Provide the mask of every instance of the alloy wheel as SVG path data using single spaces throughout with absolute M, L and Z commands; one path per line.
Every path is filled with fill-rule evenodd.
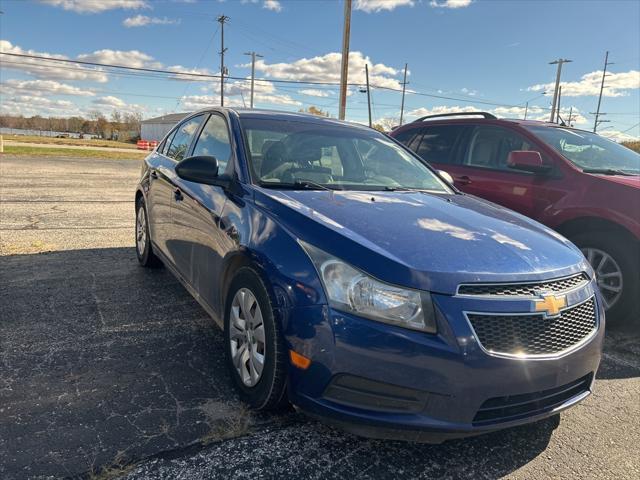
M 146 219 L 145 211 L 142 205 L 138 210 L 136 221 L 136 246 L 138 253 L 140 256 L 144 255 L 147 240 Z
M 248 288 L 241 288 L 235 295 L 232 302 L 230 317 L 230 332 L 231 354 L 233 364 L 244 385 L 251 387 L 255 386 L 261 378 L 264 367 L 265 357 L 265 335 L 264 324 L 261 309 L 254 294 Z
M 620 267 L 613 257 L 606 252 L 597 248 L 591 247 L 584 247 L 581 250 L 595 271 L 597 284 L 602 294 L 605 309 L 608 310 L 614 306 L 619 300 L 622 294 L 623 288 L 623 275 Z

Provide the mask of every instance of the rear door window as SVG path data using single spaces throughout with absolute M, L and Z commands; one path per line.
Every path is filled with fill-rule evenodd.
M 432 163 L 449 164 L 455 163 L 457 148 L 463 133 L 469 128 L 463 125 L 435 125 L 425 127 L 421 129 L 422 135 L 419 144 L 413 149 L 417 154 L 428 162 Z
M 400 132 L 396 135 L 392 135 L 394 139 L 399 142 L 410 148 L 417 134 L 421 130 L 414 128 L 410 128 Z
M 184 122 L 178 127 L 169 147 L 166 153 L 167 156 L 179 162 L 186 156 L 194 136 L 198 130 L 204 116 L 205 115 L 199 115 Z

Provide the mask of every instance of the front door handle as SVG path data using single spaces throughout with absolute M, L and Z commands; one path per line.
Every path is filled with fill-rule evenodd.
M 184 198 L 182 193 L 180 189 L 176 189 L 174 192 L 174 199 L 177 201 L 182 201 Z
M 158 179 L 158 175 L 156 171 L 152 169 L 150 172 L 150 178 L 153 179 Z
M 462 185 L 467 185 L 472 183 L 471 179 L 468 176 L 464 175 L 459 177 L 458 177 L 454 180 L 458 183 Z

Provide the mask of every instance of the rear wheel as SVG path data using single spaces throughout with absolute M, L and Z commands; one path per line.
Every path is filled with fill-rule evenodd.
M 150 241 L 148 219 L 145 202 L 141 196 L 136 203 L 136 221 L 135 232 L 136 252 L 139 263 L 143 266 L 152 268 L 161 266 L 162 264 L 159 258 L 155 255 Z
M 224 324 L 226 357 L 229 369 L 242 399 L 253 408 L 259 410 L 273 410 L 284 406 L 288 403 L 286 396 L 286 350 L 278 322 L 275 320 L 273 310 L 265 286 L 256 272 L 248 267 L 243 267 L 236 274 L 232 281 L 227 295 Z
M 598 286 L 601 292 L 604 305 L 607 312 L 607 319 L 613 324 L 620 324 L 633 321 L 633 315 L 639 311 L 640 302 L 637 294 L 640 290 L 640 253 L 638 249 L 638 243 L 630 239 L 607 232 L 595 232 L 576 235 L 571 239 L 581 250 L 594 269 Z

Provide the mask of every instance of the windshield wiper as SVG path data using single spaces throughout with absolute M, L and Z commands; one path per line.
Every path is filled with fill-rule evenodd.
M 383 190 L 393 192 L 393 191 L 412 192 L 421 192 L 430 191 L 427 189 L 414 187 L 390 186 L 384 186 Z
M 597 174 L 612 175 L 635 176 L 639 174 L 637 174 L 626 172 L 622 170 L 607 168 L 587 168 L 582 171 L 585 173 Z
M 296 180 L 293 182 L 279 182 L 275 183 L 265 182 L 260 182 L 260 186 L 267 188 L 276 189 L 280 188 L 289 189 L 293 189 L 300 188 L 310 190 L 321 190 L 332 191 L 336 189 L 308 180 Z

